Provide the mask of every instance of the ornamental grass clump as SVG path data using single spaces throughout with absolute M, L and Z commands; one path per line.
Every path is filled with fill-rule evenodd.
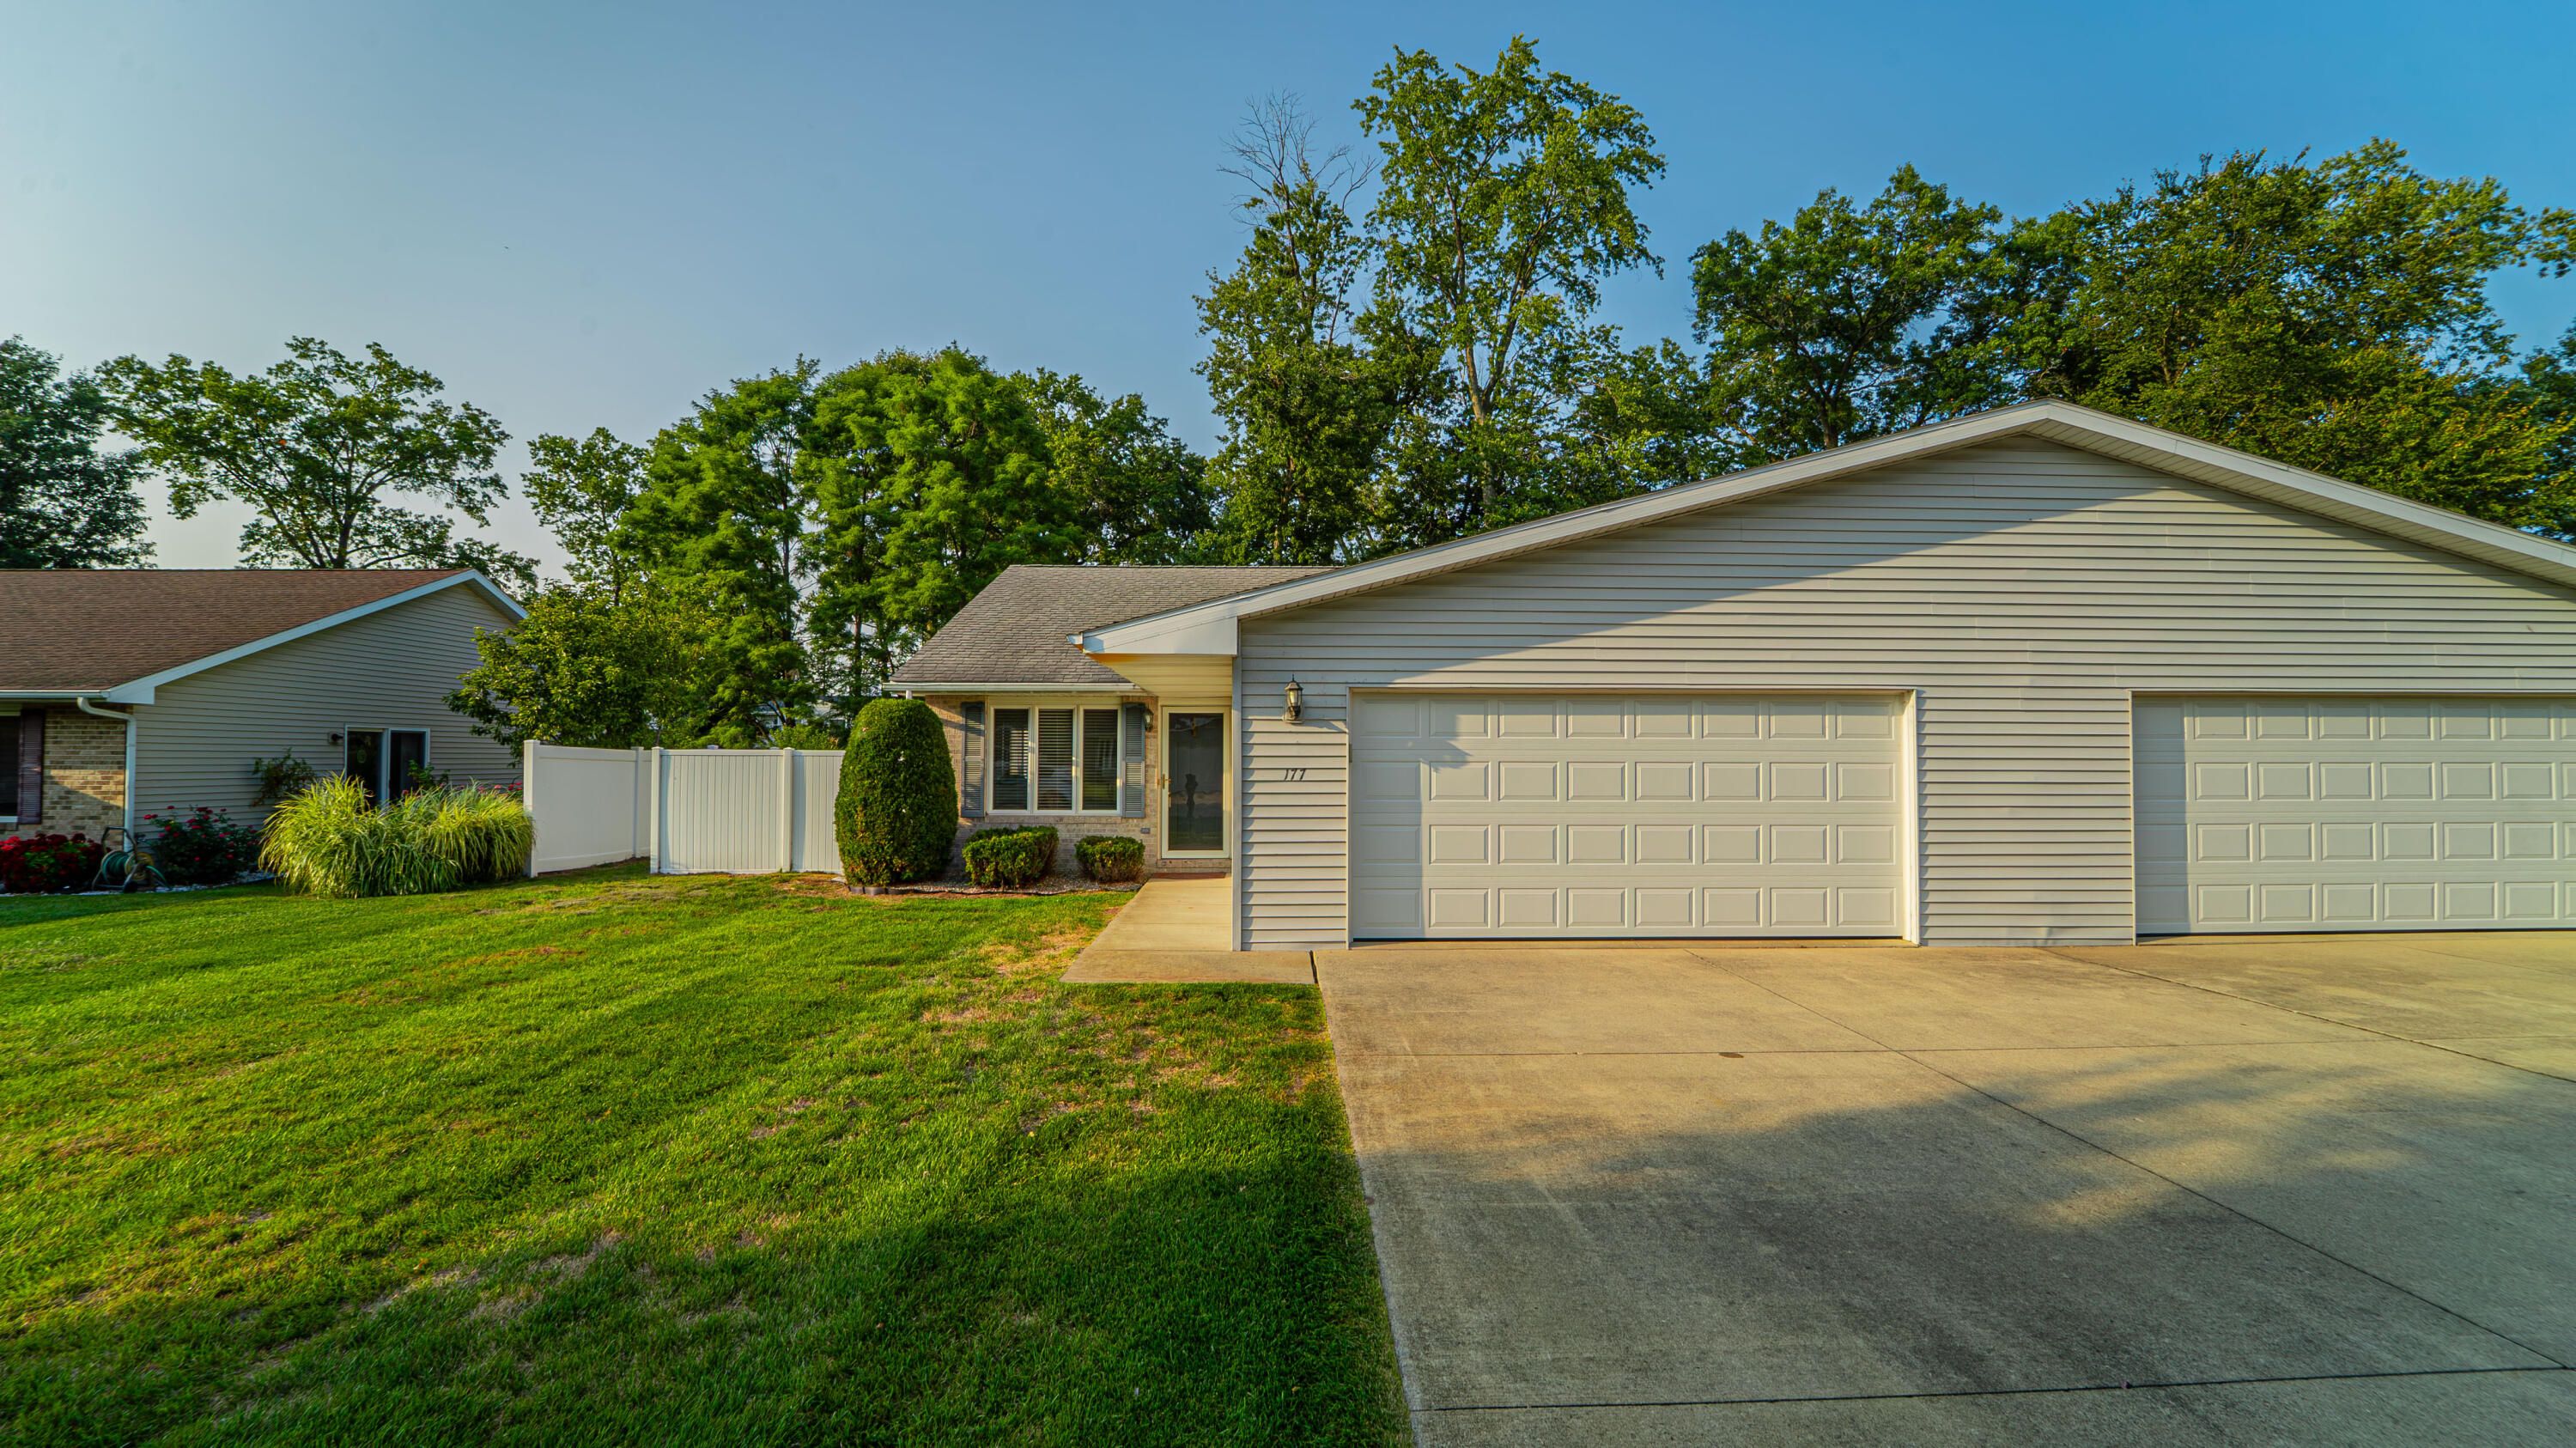
M 291 797 L 270 816 L 260 859 L 288 888 L 329 898 L 422 894 L 507 878 L 524 868 L 533 840 L 533 824 L 523 804 L 507 792 L 445 787 L 416 790 L 388 808 L 377 809 L 358 780 L 342 774 L 322 779 Z
M 452 889 L 457 882 L 456 866 L 430 850 L 421 837 L 417 816 L 404 809 L 378 810 L 360 781 L 345 774 L 321 779 L 288 798 L 268 818 L 261 861 L 289 889 L 329 898 L 419 894 Z
M 516 792 L 467 786 L 421 789 L 404 798 L 395 810 L 411 815 L 424 847 L 454 868 L 460 884 L 492 883 L 519 875 L 525 868 L 534 843 L 533 818 Z
M 920 700 L 879 699 L 864 706 L 853 722 L 843 762 L 835 811 L 836 840 L 845 875 L 854 885 L 883 886 L 936 877 L 947 869 L 959 818 L 956 782 L 943 726 L 928 705 Z

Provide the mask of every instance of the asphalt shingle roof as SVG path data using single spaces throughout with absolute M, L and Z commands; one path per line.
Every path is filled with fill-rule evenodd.
M 1238 566 L 1110 566 L 1013 565 L 987 586 L 891 676 L 894 686 L 1121 684 L 1128 682 L 1066 641 L 1069 634 L 1268 587 L 1333 570 L 1322 567 Z
M 462 570 L 0 570 L 0 690 L 81 693 L 105 690 L 451 576 Z

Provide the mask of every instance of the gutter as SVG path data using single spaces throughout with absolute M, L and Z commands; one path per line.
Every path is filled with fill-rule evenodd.
M 72 701 L 80 711 L 93 716 L 118 721 L 123 725 L 125 742 L 123 788 L 126 847 L 130 849 L 136 845 L 135 829 L 137 786 L 136 766 L 139 721 L 131 711 L 121 712 L 99 708 L 93 705 L 87 696 L 75 696 Z

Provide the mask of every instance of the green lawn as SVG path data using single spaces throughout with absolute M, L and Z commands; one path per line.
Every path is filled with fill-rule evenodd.
M 1369 1239 L 1317 1000 L 1275 987 L 1063 987 L 1053 977 L 1121 896 L 888 900 L 819 895 L 767 879 L 653 879 L 627 869 L 427 898 L 327 903 L 256 888 L 177 896 L 0 900 L 0 1440 L 75 1443 L 1399 1443 L 1407 1440 Z

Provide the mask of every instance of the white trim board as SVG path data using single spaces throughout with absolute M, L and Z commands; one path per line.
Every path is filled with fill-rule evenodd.
M 1349 596 L 1930 455 L 2018 436 L 2031 436 L 2145 466 L 2426 545 L 2576 590 L 2576 548 L 2072 403 L 2045 401 L 1985 412 L 1704 482 L 1682 485 L 1070 636 L 1086 653 L 1234 653 L 1237 621 Z
M 516 620 L 526 618 L 527 610 L 477 570 L 469 569 L 225 650 L 106 689 L 91 691 L 107 703 L 152 704 L 159 686 L 342 624 L 453 587 L 469 583 L 479 587 Z

